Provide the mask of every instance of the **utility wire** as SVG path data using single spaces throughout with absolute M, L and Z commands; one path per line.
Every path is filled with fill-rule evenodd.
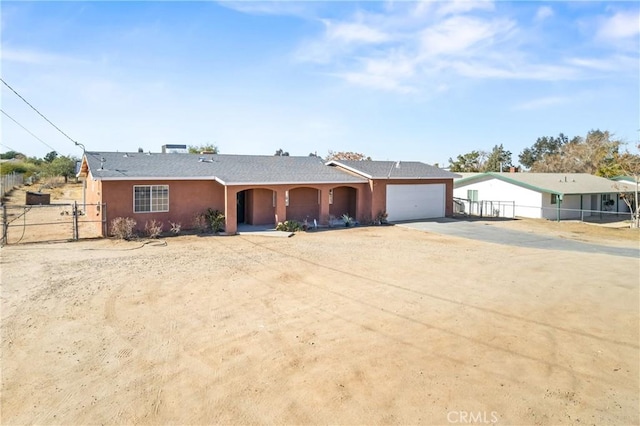
M 1 112 L 19 126 L 40 142 L 52 150 L 52 151 L 58 151 L 50 145 L 45 142 L 25 127 L 8 114 L 2 109 L 0 107 L 0 112 Z
M 11 151 L 18 152 L 18 151 L 11 147 L 7 145 L 0 143 L 0 146 L 4 146 L 4 147 L 9 149 Z
M 85 152 L 85 146 L 80 143 L 74 140 L 46 117 L 32 105 L 14 89 L 3 79 L 0 76 L 0 81 L 19 97 L 22 100 L 38 114 L 51 125 L 68 139 L 76 145 L 81 147 Z

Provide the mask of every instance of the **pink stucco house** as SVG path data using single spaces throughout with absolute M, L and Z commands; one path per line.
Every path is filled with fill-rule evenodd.
M 389 221 L 421 219 L 452 215 L 453 180 L 457 175 L 420 162 L 366 161 L 331 161 L 327 163 L 316 157 L 150 153 L 86 152 L 82 160 L 78 176 L 85 180 L 85 201 L 89 204 L 105 204 L 86 213 L 102 218 L 105 225 L 102 234 L 109 235 L 110 220 L 117 217 L 130 217 L 136 220 L 139 228 L 152 219 L 160 221 L 167 226 L 170 221 L 182 223 L 184 229 L 188 229 L 196 215 L 210 208 L 224 212 L 226 233 L 237 233 L 238 224 L 267 225 L 290 219 L 328 224 L 331 217 L 339 217 L 346 213 L 362 223 L 368 223 L 381 212 L 387 212 Z

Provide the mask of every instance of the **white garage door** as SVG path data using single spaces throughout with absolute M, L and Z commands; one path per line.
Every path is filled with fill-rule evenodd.
M 386 207 L 389 221 L 395 221 L 434 218 L 445 217 L 445 184 L 421 184 L 419 185 L 387 185 Z

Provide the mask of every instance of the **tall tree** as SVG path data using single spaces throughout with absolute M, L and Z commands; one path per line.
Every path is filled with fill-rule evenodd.
M 544 156 L 536 161 L 531 167 L 531 171 L 536 172 L 581 173 L 597 174 L 598 173 L 606 175 L 612 171 L 607 172 L 607 168 L 610 168 L 611 163 L 616 157 L 622 144 L 621 141 L 612 139 L 612 135 L 607 131 L 591 130 L 584 139 L 575 137 L 569 142 L 562 145 L 557 153 Z
M 482 171 L 487 172 L 500 172 L 512 166 L 512 155 L 510 151 L 505 150 L 502 144 L 495 146 L 489 154 L 482 170 Z
M 58 156 L 49 163 L 46 164 L 44 168 L 45 173 L 50 176 L 60 176 L 64 177 L 66 184 L 69 178 L 75 177 L 76 164 L 78 160 L 77 158 L 68 156 Z
M 56 151 L 52 151 L 48 153 L 47 153 L 44 158 L 45 162 L 50 163 L 57 157 L 58 157 L 58 153 Z
M 519 155 L 519 161 L 521 165 L 527 168 L 531 168 L 535 162 L 541 160 L 544 156 L 558 153 L 563 145 L 569 142 L 568 138 L 561 132 L 557 138 L 544 136 L 545 137 L 539 137 L 532 147 L 524 149 Z
M 290 155 L 289 152 L 285 151 L 284 150 L 280 148 L 281 149 L 276 150 L 276 153 L 275 151 L 274 156 L 288 156 Z
M 361 153 L 346 151 L 342 151 L 336 152 L 329 149 L 326 161 L 336 160 L 357 161 L 371 161 L 371 157 L 365 155 L 365 154 Z
M 449 158 L 450 171 L 454 172 L 480 172 L 484 169 L 487 157 L 487 152 L 475 150 L 465 154 L 458 155 L 456 160 Z

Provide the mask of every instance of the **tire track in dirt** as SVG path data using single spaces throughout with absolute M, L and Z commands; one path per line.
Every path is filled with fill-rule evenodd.
M 569 367 L 508 348 L 501 347 L 491 342 L 481 340 L 473 336 L 468 336 L 459 332 L 443 328 L 437 325 L 424 323 L 409 316 L 395 312 L 390 311 L 384 307 L 366 302 L 364 297 L 354 297 L 341 292 L 329 289 L 325 286 L 320 286 L 305 279 L 300 279 L 299 283 L 306 285 L 368 307 L 378 311 L 384 312 L 388 315 L 420 325 L 425 326 L 429 329 L 434 329 L 457 338 L 469 341 L 474 344 L 502 353 L 535 362 L 548 371 L 561 371 L 571 377 L 572 382 L 577 382 L 577 375 L 589 380 L 596 380 L 603 383 L 611 383 L 611 376 L 589 374 L 589 373 L 576 371 Z M 259 244 L 243 236 L 235 236 L 250 244 L 274 252 L 286 259 L 294 258 L 299 261 L 306 263 L 312 266 L 321 268 L 334 273 L 344 274 L 377 284 L 394 287 L 411 292 L 416 292 L 411 289 L 374 279 L 358 275 L 350 271 L 342 270 L 313 261 L 299 255 L 293 255 L 270 247 L 267 243 Z M 273 263 L 267 264 L 256 256 L 251 257 L 247 252 L 238 250 L 234 247 L 225 243 L 226 247 L 245 257 L 270 269 L 279 271 L 284 277 L 292 272 L 275 265 L 279 265 L 283 262 L 278 261 Z M 446 302 L 459 304 L 460 302 L 426 294 L 437 299 L 441 299 Z M 456 362 L 460 362 L 445 354 L 441 354 Z M 332 311 L 327 314 L 336 315 Z M 316 309 L 323 310 L 316 305 Z M 614 342 L 620 344 L 625 344 L 620 342 Z

